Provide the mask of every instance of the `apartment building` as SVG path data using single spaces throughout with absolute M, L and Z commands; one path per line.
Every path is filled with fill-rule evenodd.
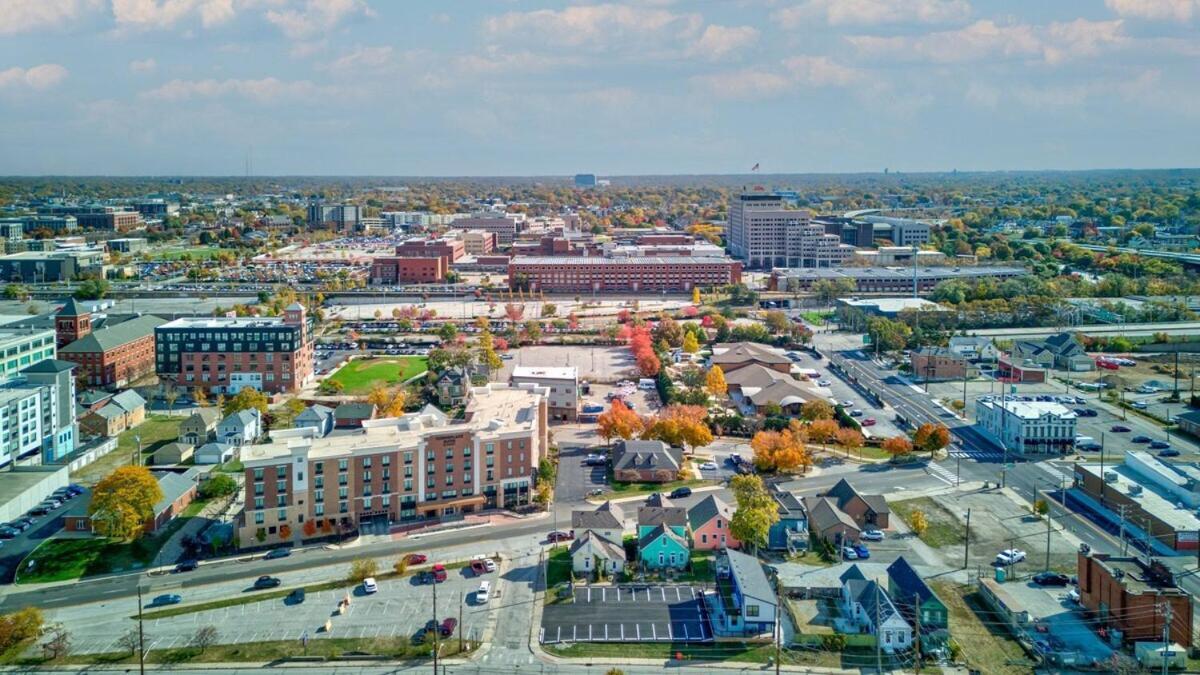
M 141 213 L 123 206 L 58 204 L 39 208 L 37 213 L 41 216 L 73 216 L 77 227 L 84 230 L 93 230 L 115 232 L 122 232 L 138 228 L 144 224 Z
M 1152 558 L 1126 557 L 1090 552 L 1077 554 L 1077 574 L 1080 605 L 1097 625 L 1120 631 L 1125 643 L 1161 641 L 1165 627 L 1172 643 L 1186 647 L 1193 643 L 1193 597 L 1186 591 L 1178 586 L 1174 573 L 1161 562 Z M 1164 610 L 1168 604 L 1171 609 L 1169 614 Z
M 444 258 L 438 256 L 430 257 L 389 257 L 374 258 L 372 262 L 369 279 L 371 284 L 392 285 L 410 283 L 439 283 L 444 281 L 449 268 Z
M 0 467 L 18 461 L 25 463 L 50 463 L 65 457 L 74 450 L 78 432 L 75 415 L 75 385 L 72 373 L 75 364 L 51 358 L 41 360 L 0 381 Z
M 735 196 L 731 199 L 727 234 L 730 251 L 733 257 L 745 261 L 750 268 L 796 267 L 803 268 L 825 268 L 840 266 L 852 255 L 853 247 L 843 244 L 839 235 L 827 233 L 824 225 L 813 221 L 813 215 L 810 211 L 784 209 L 782 196 L 771 193 L 747 193 Z
M 56 355 L 55 342 L 55 331 L 51 329 L 27 328 L 0 328 L 0 379 L 14 376 L 20 371 L 43 360 L 54 359 Z
M 976 413 L 977 425 L 1013 452 L 1023 455 L 1063 454 L 1073 450 L 1076 436 L 1077 413 L 1058 403 L 1037 401 L 1021 401 L 987 397 L 983 397 L 976 400 Z
M 923 347 L 911 352 L 911 366 L 913 375 L 917 381 L 935 381 L 958 380 L 978 376 L 978 369 L 968 362 L 966 358 L 944 347 Z
M 313 377 L 313 323 L 302 304 L 294 303 L 285 309 L 282 317 L 207 318 L 203 317 L 182 318 L 155 327 L 155 361 L 158 375 L 183 387 L 203 387 L 213 392 L 233 394 L 248 386 L 266 392 L 294 391 Z
M 479 256 L 491 254 L 497 247 L 497 238 L 494 232 L 482 230 L 463 230 L 446 234 L 456 238 L 462 242 L 466 254 L 472 256 Z
M 502 248 L 511 246 L 522 228 L 518 218 L 505 214 L 474 214 L 467 217 L 453 220 L 452 225 L 455 229 L 474 230 L 480 230 L 495 233 L 497 245 Z
M 155 346 L 154 329 L 167 321 L 154 315 L 103 315 L 93 320 L 93 315 L 73 299 L 69 299 L 55 316 L 57 341 L 61 358 L 78 364 L 79 372 L 90 386 L 123 386 L 155 371 Z
M 509 261 L 508 272 L 510 287 L 553 292 L 602 292 L 625 291 L 633 292 L 688 291 L 695 287 L 710 287 L 741 283 L 741 263 L 726 258 L 674 257 L 602 257 L 596 256 L 550 257 L 518 256 Z
M 538 367 L 518 366 L 512 372 L 511 381 L 514 386 L 529 385 L 547 388 L 548 394 L 548 412 L 551 420 L 576 421 L 579 409 L 579 399 L 578 373 L 576 367 Z
M 239 527 L 242 546 L 276 542 L 336 531 L 352 531 L 367 523 L 392 523 L 530 504 L 539 462 L 548 453 L 547 389 L 535 386 L 492 383 L 471 390 L 465 421 L 452 421 L 435 406 L 405 417 L 370 420 L 353 432 L 322 437 L 310 427 L 272 432 L 272 443 L 244 447 L 240 456 L 245 466 L 245 507 Z
M 310 227 L 317 227 L 331 225 L 340 229 L 355 230 L 361 228 L 361 220 L 364 214 L 361 206 L 344 204 L 329 204 L 314 202 L 307 207 L 307 222 Z

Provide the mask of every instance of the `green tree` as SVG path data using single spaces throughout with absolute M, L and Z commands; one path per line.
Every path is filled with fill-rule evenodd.
M 73 295 L 76 299 L 87 300 L 95 300 L 104 298 L 107 294 L 109 290 L 109 285 L 106 280 L 98 279 L 88 279 L 80 283 Z
M 262 416 L 266 415 L 268 411 L 269 400 L 266 394 L 250 387 L 242 389 L 231 398 L 227 399 L 222 410 L 223 415 L 228 416 L 243 410 L 257 409 Z
M 198 491 L 201 497 L 205 499 L 227 496 L 234 493 L 237 489 L 237 482 L 233 477 L 225 473 L 214 473 L 212 477 L 202 483 L 199 487 Z
M 454 323 L 448 321 L 439 327 L 437 333 L 444 343 L 453 342 L 458 334 L 458 329 Z
M 162 499 L 163 494 L 158 482 L 145 466 L 124 466 L 116 469 L 96 484 L 88 510 L 95 531 L 102 535 L 127 540 L 135 538 L 142 533 L 146 522 L 154 516 L 154 506 Z

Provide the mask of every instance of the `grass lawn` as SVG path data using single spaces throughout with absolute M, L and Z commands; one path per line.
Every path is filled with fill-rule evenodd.
M 357 653 L 383 656 L 398 660 L 431 658 L 431 645 L 413 643 L 411 635 L 392 638 L 346 638 L 310 639 L 306 649 L 297 641 L 258 642 L 212 646 L 202 651 L 194 646 L 162 650 L 151 650 L 146 657 L 146 662 L 158 664 L 254 662 L 270 662 L 302 655 L 331 658 L 348 653 Z M 137 664 L 136 657 L 125 652 L 93 655 L 72 655 L 57 661 L 46 661 L 40 657 L 16 659 L 12 662 L 21 665 L 41 665 L 53 663 L 74 663 Z M 470 653 L 477 646 L 468 642 L 460 653 L 458 640 L 456 636 L 441 640 L 441 657 L 447 657 Z M 221 627 L 217 627 L 219 640 L 222 634 Z
M 919 536 L 922 541 L 934 548 L 963 544 L 966 528 L 952 514 L 931 498 L 922 497 L 913 499 L 889 503 L 892 511 L 900 515 L 906 523 L 911 524 L 912 513 L 919 510 L 924 513 L 928 526 L 925 532 Z
M 800 316 L 808 322 L 819 326 L 824 324 L 829 318 L 833 316 L 834 312 L 826 310 L 827 311 L 805 311 L 800 313 Z
M 968 667 L 990 674 L 1003 675 L 1014 675 L 1031 672 L 1033 665 L 1022 648 L 1003 627 L 999 618 L 987 610 L 977 592 L 970 587 L 944 580 L 931 581 L 931 585 L 947 607 L 952 638 L 961 648 Z
M 812 566 L 827 567 L 838 563 L 839 561 L 831 558 L 829 559 L 822 557 L 817 551 L 809 550 L 799 554 L 787 557 L 787 562 L 802 564 Z
M 154 450 L 178 438 L 179 428 L 186 416 L 149 415 L 142 424 L 119 434 L 117 448 L 73 474 L 73 478 L 82 483 L 95 483 L 115 469 L 130 463 L 139 443 L 135 437 L 140 436 L 142 452 L 141 458 L 144 463 Z
M 664 483 L 619 483 L 614 481 L 611 466 L 607 470 L 607 477 L 610 490 L 596 499 L 602 501 L 617 498 L 634 496 L 659 492 L 666 494 L 679 487 L 697 487 L 717 484 L 717 481 L 692 478 Z
M 701 551 L 693 550 L 690 554 L 689 564 L 690 568 L 686 571 L 676 575 L 675 579 L 681 582 L 705 582 L 710 583 L 715 580 L 714 555 L 712 551 Z
M 199 247 L 168 249 L 152 253 L 148 257 L 153 260 L 162 261 L 175 261 L 180 259 L 184 254 L 188 254 L 191 260 L 205 260 L 214 258 L 221 249 L 215 246 Z
M 569 554 L 569 548 L 564 545 L 550 549 L 547 561 L 547 587 L 552 587 L 558 584 L 570 581 L 572 572 L 572 561 Z
M 719 644 L 707 645 L 668 643 L 577 643 L 566 645 L 545 645 L 544 650 L 559 657 L 572 658 L 637 658 L 661 660 L 674 660 L 679 653 L 685 660 L 706 661 L 728 661 L 746 663 L 765 664 L 775 656 L 775 647 L 769 644 L 733 642 L 724 642 Z M 826 668 L 856 670 L 867 667 L 873 668 L 875 664 L 875 650 L 848 649 L 842 653 L 815 649 L 789 648 L 782 651 L 780 660 L 781 664 Z M 891 665 L 886 654 L 883 660 L 885 666 Z
M 166 541 L 191 518 L 197 515 L 206 503 L 198 499 L 191 504 L 161 532 L 130 542 L 126 542 L 98 537 L 49 539 L 36 548 L 21 564 L 21 571 L 16 583 L 40 583 L 69 580 L 83 577 L 143 568 L 150 564 Z M 33 571 L 25 571 L 30 560 L 35 562 Z
M 344 388 L 343 393 L 347 395 L 368 394 L 377 382 L 390 386 L 403 382 L 427 370 L 427 360 L 423 357 L 389 357 L 385 358 L 355 359 L 346 364 L 328 379 L 342 384 Z

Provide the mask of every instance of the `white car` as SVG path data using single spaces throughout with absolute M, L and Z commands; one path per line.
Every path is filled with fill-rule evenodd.
M 866 541 L 880 541 L 884 540 L 885 536 L 883 531 L 876 529 L 863 530 L 860 536 L 860 539 Z
M 1026 559 L 1027 555 L 1025 551 L 1018 549 L 1008 549 L 997 554 L 995 561 L 1001 565 L 1013 565 Z
M 823 379 L 818 381 L 818 386 L 823 387 L 828 387 L 832 385 L 831 381 L 826 379 Z
M 372 577 L 369 577 L 363 580 L 363 587 L 364 593 L 368 594 L 372 594 L 378 592 L 378 588 L 376 580 Z
M 842 406 L 845 407 L 853 407 L 854 403 L 852 400 L 845 400 L 843 401 L 842 402 Z
M 709 461 L 710 462 L 705 462 L 700 465 L 700 470 L 717 470 L 718 467 L 716 463 Z
M 1141 410 L 1146 410 L 1150 406 L 1144 401 L 1136 401 L 1131 404 L 1133 408 Z
M 488 602 L 490 597 L 490 582 L 485 580 L 481 582 L 481 583 L 475 594 L 477 603 L 484 604 Z
M 844 560 L 854 560 L 858 559 L 857 553 L 853 547 L 849 546 L 843 546 L 841 552 Z

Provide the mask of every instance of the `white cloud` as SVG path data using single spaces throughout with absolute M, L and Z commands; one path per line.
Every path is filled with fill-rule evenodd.
M 864 74 L 859 70 L 841 65 L 824 56 L 799 56 L 784 60 L 784 66 L 796 83 L 806 86 L 816 87 L 831 86 L 848 86 L 863 79 Z
M 696 41 L 686 51 L 686 55 L 706 58 L 710 60 L 718 60 L 735 51 L 749 46 L 755 43 L 759 36 L 759 30 L 749 26 L 739 26 L 731 27 L 712 24 L 707 26 Z
M 1106 0 L 1106 6 L 1120 16 L 1139 19 L 1159 21 L 1173 21 L 1186 22 L 1190 21 L 1195 17 L 1200 17 L 1200 0 Z
M 319 88 L 310 81 L 286 81 L 271 77 L 256 80 L 238 79 L 173 80 L 141 94 L 143 98 L 168 102 L 176 102 L 194 99 L 219 98 L 234 96 L 251 100 L 260 103 L 268 103 L 300 99 L 318 93 Z
M 960 63 L 999 58 L 1016 58 L 1040 60 L 1050 64 L 1057 64 L 1071 59 L 1097 55 L 1107 47 L 1120 45 L 1128 41 L 1122 30 L 1122 20 L 1094 21 L 1078 19 L 1068 23 L 1055 22 L 1044 26 L 1025 24 L 999 24 L 990 20 L 980 20 L 962 28 L 913 36 L 882 37 L 867 35 L 849 36 L 845 39 L 864 55 L 941 63 Z
M 756 69 L 748 68 L 734 71 L 729 71 L 698 76 L 691 78 L 692 84 L 711 96 L 718 98 L 733 99 L 756 99 L 773 97 L 783 93 L 792 87 L 792 83 L 788 78 L 779 73 Z
M 932 24 L 964 21 L 971 15 L 971 7 L 967 0 L 808 0 L 802 4 L 780 9 L 771 15 L 784 29 L 795 29 L 816 21 L 822 21 L 830 25 L 871 25 L 895 23 L 915 23 Z
M 144 29 L 167 28 L 172 27 L 184 20 L 198 16 L 203 26 L 210 27 L 227 22 L 236 15 L 235 0 L 112 0 L 112 8 L 113 16 L 118 26 Z
M 62 82 L 68 75 L 68 70 L 59 64 L 42 64 L 27 69 L 19 67 L 12 67 L 0 72 L 0 91 L 26 88 L 38 91 L 43 91 L 54 87 Z
M 506 72 L 540 72 L 567 65 L 577 64 L 581 61 L 578 58 L 558 53 L 554 54 L 540 54 L 524 50 L 508 52 L 495 46 L 488 46 L 482 53 L 466 55 L 454 58 L 452 63 L 457 70 L 466 75 L 476 75 Z
M 325 69 L 335 71 L 349 71 L 371 69 L 376 69 L 391 64 L 393 50 L 392 46 L 368 47 L 360 46 L 328 64 Z
M 612 4 L 578 5 L 559 10 L 544 9 L 527 12 L 512 12 L 489 18 L 484 23 L 485 29 L 491 36 L 508 38 L 524 43 L 542 43 L 564 47 L 587 47 L 600 50 L 621 48 L 631 43 L 649 46 L 661 39 L 687 39 L 698 35 L 703 21 L 698 14 L 681 14 L 662 9 Z
M 0 0 L 0 34 L 13 34 L 56 27 L 75 19 L 87 11 L 100 8 L 100 0 Z
M 157 67 L 157 61 L 153 58 L 147 58 L 142 60 L 132 60 L 129 64 L 129 68 L 131 72 L 138 72 L 142 73 L 154 71 Z
M 266 14 L 266 19 L 281 30 L 290 40 L 301 40 L 312 38 L 332 29 L 345 18 L 357 14 L 372 16 L 373 12 L 363 0 L 306 0 L 302 7 L 279 10 L 269 10 Z

